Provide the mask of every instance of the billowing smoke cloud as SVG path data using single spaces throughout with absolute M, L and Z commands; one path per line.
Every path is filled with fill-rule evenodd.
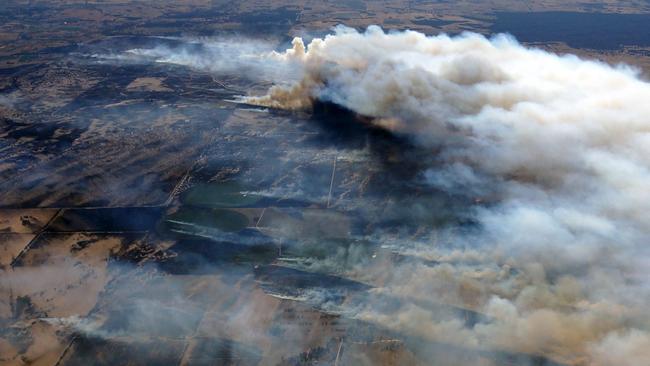
M 370 123 L 408 139 L 421 148 L 430 151 L 430 167 L 420 176 L 427 184 L 454 195 L 462 195 L 477 203 L 472 209 L 477 228 L 470 230 L 431 227 L 430 240 L 393 239 L 390 247 L 423 262 L 392 263 L 356 268 L 349 275 L 376 286 L 373 292 L 401 298 L 400 308 L 387 310 L 371 301 L 354 305 L 355 317 L 432 340 L 487 350 L 502 350 L 546 356 L 561 363 L 576 365 L 642 365 L 647 362 L 650 345 L 650 315 L 646 312 L 650 299 L 650 170 L 650 84 L 639 79 L 638 71 L 625 65 L 615 67 L 569 55 L 561 56 L 522 46 L 509 36 L 499 35 L 491 39 L 470 32 L 453 38 L 446 35 L 431 37 L 415 32 L 386 33 L 374 26 L 362 33 L 340 26 L 333 34 L 306 44 L 295 38 L 292 48 L 281 54 L 246 42 L 226 42 L 206 52 L 178 52 L 169 49 L 133 50 L 131 54 L 216 72 L 249 70 L 279 83 L 262 96 L 242 97 L 246 103 L 291 110 L 308 109 L 316 102 L 333 102 L 361 116 L 358 123 Z M 457 319 L 444 319 L 427 303 L 445 303 L 485 314 L 487 319 L 468 326 Z M 381 232 L 368 239 L 384 240 Z
M 427 310 L 407 302 L 398 313 L 382 314 L 369 305 L 358 316 L 402 330 L 413 331 L 437 340 L 449 340 L 480 348 L 495 348 L 545 355 L 563 363 L 603 365 L 613 364 L 642 365 L 650 348 L 650 317 L 644 309 L 650 301 L 650 250 L 647 246 L 650 230 L 650 84 L 638 79 L 638 71 L 626 66 L 614 67 L 568 55 L 562 56 L 524 47 L 505 34 L 488 39 L 476 34 L 428 37 L 416 32 L 385 33 L 375 26 L 362 33 L 343 27 L 323 39 L 314 39 L 307 47 L 297 38 L 292 49 L 271 58 L 299 64 L 304 75 L 293 86 L 275 86 L 263 97 L 247 97 L 249 103 L 288 109 L 309 108 L 314 101 L 332 102 L 370 119 L 371 123 L 408 138 L 432 151 L 431 168 L 423 176 L 431 185 L 453 193 L 461 192 L 491 204 L 476 207 L 475 216 L 481 229 L 470 234 L 457 234 L 452 243 L 458 259 L 445 259 L 450 252 L 434 242 L 419 246 L 414 255 L 441 260 L 445 265 L 395 267 L 381 290 L 407 298 L 434 298 L 487 313 L 492 320 L 467 329 L 452 322 L 441 323 Z M 457 253 L 472 254 L 469 259 Z

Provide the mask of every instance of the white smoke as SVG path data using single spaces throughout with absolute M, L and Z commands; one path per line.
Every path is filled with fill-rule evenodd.
M 615 67 L 569 55 L 561 56 L 522 46 L 509 36 L 499 35 L 491 39 L 469 32 L 457 37 L 442 35 L 431 37 L 412 31 L 385 34 L 379 27 L 369 27 L 363 34 L 340 26 L 335 33 L 306 45 L 296 38 L 292 49 L 271 58 L 299 64 L 304 76 L 292 86 L 273 86 L 265 96 L 246 98 L 252 104 L 291 109 L 309 108 L 315 100 L 335 103 L 370 119 L 378 126 L 407 137 L 423 147 L 438 151 L 425 178 L 442 190 L 488 199 L 494 204 L 475 209 L 481 233 L 457 237 L 457 244 L 479 252 L 481 261 L 438 267 L 396 267 L 384 287 L 406 299 L 413 297 L 439 298 L 492 315 L 493 321 L 454 333 L 450 323 L 442 323 L 411 304 L 396 314 L 379 314 L 370 306 L 360 317 L 396 328 L 477 347 L 504 349 L 543 355 L 565 363 L 641 365 L 650 346 L 650 317 L 644 310 L 650 302 L 648 266 L 650 262 L 650 114 L 650 84 L 639 79 L 637 70 L 623 65 Z
M 650 348 L 650 316 L 646 312 L 650 299 L 650 105 L 650 84 L 639 79 L 639 71 L 624 65 L 615 67 L 569 55 L 560 56 L 537 49 L 526 48 L 505 34 L 489 39 L 469 32 L 453 38 L 446 35 L 431 37 L 413 31 L 385 33 L 378 27 L 370 27 L 363 33 L 339 26 L 332 35 L 312 40 L 307 46 L 297 37 L 292 48 L 281 54 L 249 41 L 225 41 L 196 52 L 162 48 L 130 51 L 134 55 L 215 72 L 246 72 L 277 83 L 266 95 L 243 97 L 250 104 L 287 109 L 309 109 L 315 101 L 336 103 L 364 117 L 365 121 L 409 139 L 422 148 L 432 150 L 430 168 L 421 175 L 432 187 L 490 204 L 475 206 L 474 215 L 480 230 L 452 235 L 451 250 L 432 239 L 431 243 L 390 242 L 393 249 L 402 246 L 411 256 L 435 260 L 442 265 L 386 264 L 357 275 L 379 287 L 374 291 L 398 297 L 404 301 L 399 310 L 387 313 L 370 302 L 356 312 L 356 317 L 437 341 L 490 350 L 505 350 L 546 356 L 560 362 L 577 365 L 644 365 Z M 456 319 L 440 319 L 425 301 L 443 302 L 485 313 L 490 320 L 467 327 Z

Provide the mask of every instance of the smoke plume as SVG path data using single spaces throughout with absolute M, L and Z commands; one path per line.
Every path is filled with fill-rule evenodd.
M 422 243 L 410 254 L 443 262 L 435 267 L 421 265 L 395 266 L 377 289 L 406 299 L 399 312 L 385 314 L 369 304 L 357 316 L 403 331 L 413 332 L 438 341 L 448 341 L 482 349 L 499 349 L 545 355 L 559 362 L 580 365 L 642 365 L 650 348 L 650 317 L 644 309 L 650 301 L 650 251 L 647 246 L 650 235 L 650 93 L 650 84 L 640 80 L 638 71 L 625 65 L 615 67 L 569 55 L 562 56 L 522 46 L 510 36 L 500 34 L 490 39 L 469 32 L 453 38 L 446 35 L 431 37 L 413 31 L 386 33 L 377 27 L 369 27 L 364 33 L 339 26 L 332 35 L 313 40 L 306 46 L 298 37 L 287 52 L 268 55 L 270 59 L 287 61 L 302 71 L 302 78 L 290 86 L 274 86 L 264 96 L 244 98 L 248 103 L 284 109 L 307 109 L 317 101 L 338 104 L 361 116 L 359 123 L 370 123 L 404 137 L 431 151 L 431 166 L 421 177 L 442 191 L 464 194 L 486 204 L 473 207 L 479 230 L 455 235 L 450 243 Z M 407 299 L 437 299 L 487 314 L 491 320 L 466 328 L 452 321 L 441 321 L 426 309 Z

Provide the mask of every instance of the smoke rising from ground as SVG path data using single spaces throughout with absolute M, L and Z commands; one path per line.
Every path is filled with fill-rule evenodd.
M 476 253 L 469 264 L 461 260 L 437 267 L 395 267 L 384 288 L 405 298 L 422 297 L 439 298 L 489 314 L 493 320 L 468 329 L 437 321 L 431 313 L 407 302 L 398 314 L 380 314 L 370 305 L 359 316 L 402 330 L 413 331 L 440 340 L 446 339 L 481 348 L 493 348 L 547 355 L 556 360 L 573 364 L 612 364 L 641 365 L 650 346 L 650 318 L 643 310 L 650 300 L 648 270 L 650 255 L 648 248 L 650 213 L 650 84 L 639 79 L 637 71 L 627 66 L 618 67 L 523 47 L 509 36 L 501 35 L 488 39 L 476 34 L 428 37 L 416 32 L 385 33 L 375 26 L 362 33 L 339 27 L 334 34 L 305 45 L 297 38 L 291 50 L 273 57 L 300 64 L 304 74 L 294 86 L 273 86 L 265 96 L 247 98 L 250 103 L 289 109 L 308 108 L 315 100 L 332 102 L 371 119 L 371 123 L 408 138 L 432 150 L 432 168 L 423 174 L 430 184 L 453 193 L 461 192 L 492 203 L 475 209 L 480 232 L 455 237 L 453 245 Z M 435 257 L 440 248 L 433 245 L 415 251 Z

